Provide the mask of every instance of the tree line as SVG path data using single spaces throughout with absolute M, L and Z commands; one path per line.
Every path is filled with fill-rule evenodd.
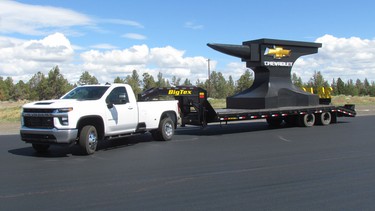
M 55 99 L 60 97 L 71 89 L 77 86 L 87 84 L 98 84 L 97 78 L 85 70 L 81 75 L 79 81 L 73 84 L 69 83 L 60 72 L 59 66 L 55 66 L 49 72 L 47 76 L 38 71 L 29 81 L 25 82 L 21 80 L 15 84 L 11 77 L 4 78 L 0 76 L 0 101 L 34 100 Z M 248 88 L 253 84 L 254 78 L 253 72 L 248 69 L 235 82 L 231 75 L 227 80 L 221 72 L 212 71 L 208 80 L 202 81 L 198 80 L 193 83 L 187 78 L 184 80 L 175 76 L 171 77 L 171 81 L 163 77 L 162 73 L 159 72 L 156 79 L 148 73 L 143 73 L 141 77 L 135 69 L 132 73 L 123 78 L 117 76 L 112 83 L 127 83 L 132 87 L 136 95 L 150 88 L 156 87 L 187 86 L 193 85 L 207 89 L 209 97 L 216 98 L 225 98 Z M 358 79 L 354 82 L 352 79 L 345 82 L 340 78 L 335 79 L 330 83 L 326 81 L 320 71 L 315 71 L 309 81 L 305 82 L 293 72 L 291 79 L 294 84 L 299 87 L 311 87 L 316 91 L 318 87 L 333 87 L 333 95 L 371 96 L 375 96 L 375 83 L 367 80 L 362 81 Z

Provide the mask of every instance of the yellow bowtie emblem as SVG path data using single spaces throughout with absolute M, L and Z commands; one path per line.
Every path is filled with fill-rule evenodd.
M 290 56 L 291 52 L 291 50 L 287 50 L 282 48 L 283 47 L 276 46 L 275 45 L 273 49 L 268 48 L 267 47 L 265 52 L 264 55 L 272 56 L 276 59 L 281 59 L 281 58 Z

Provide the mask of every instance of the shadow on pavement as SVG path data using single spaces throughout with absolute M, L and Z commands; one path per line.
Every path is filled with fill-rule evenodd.
M 24 156 L 37 157 L 54 158 L 58 158 L 74 156 L 86 156 L 79 145 L 65 146 L 51 145 L 47 153 L 37 153 L 30 144 L 26 144 L 29 145 L 26 147 L 8 150 L 8 152 L 15 155 Z M 146 133 L 146 134 L 110 140 L 100 141 L 98 144 L 97 151 L 108 151 L 133 146 L 140 143 L 149 142 L 153 141 L 153 140 L 150 134 Z

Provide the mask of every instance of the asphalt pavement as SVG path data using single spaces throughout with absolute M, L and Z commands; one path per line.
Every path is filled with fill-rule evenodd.
M 36 154 L 30 145 L 22 142 L 18 134 L 0 135 L 0 210 L 166 210 L 372 210 L 375 206 L 375 126 L 375 116 L 361 116 L 354 118 L 339 118 L 339 123 L 327 126 L 315 126 L 311 128 L 285 127 L 278 129 L 270 129 L 265 122 L 255 122 L 224 125 L 211 125 L 204 129 L 189 127 L 178 129 L 173 140 L 168 142 L 154 142 L 149 134 L 101 143 L 97 152 L 90 156 L 83 156 L 78 145 L 70 148 L 52 147 L 50 153 L 43 155 Z

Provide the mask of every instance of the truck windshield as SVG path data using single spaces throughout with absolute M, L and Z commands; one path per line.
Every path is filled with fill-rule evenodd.
M 84 87 L 78 87 L 72 90 L 63 97 L 61 98 L 64 99 L 68 99 L 87 100 L 95 100 L 100 99 L 109 87 L 103 86 L 88 86 Z

